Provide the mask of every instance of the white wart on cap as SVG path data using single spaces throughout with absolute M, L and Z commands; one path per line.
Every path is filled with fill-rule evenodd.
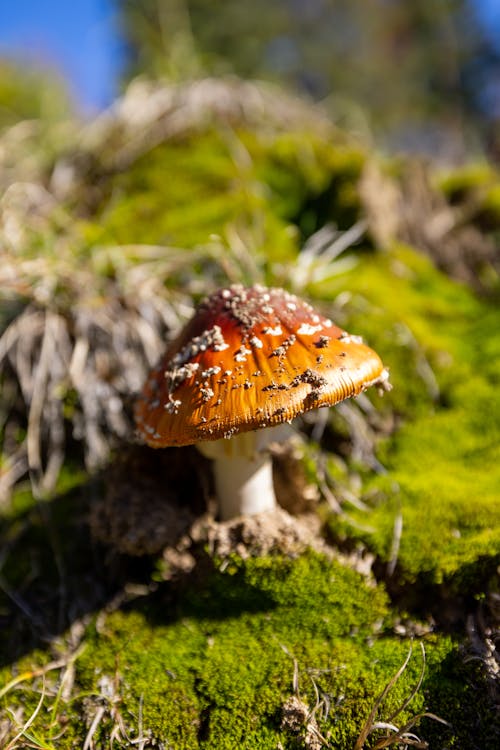
M 216 292 L 201 303 L 190 321 L 150 375 L 135 406 L 136 425 L 144 440 L 153 447 L 178 446 L 220 439 L 289 421 L 307 410 L 334 404 L 358 394 L 370 386 L 387 382 L 387 373 L 378 355 L 357 337 L 350 335 L 314 310 L 310 305 L 284 290 L 257 285 L 247 288 L 240 285 L 233 285 Z

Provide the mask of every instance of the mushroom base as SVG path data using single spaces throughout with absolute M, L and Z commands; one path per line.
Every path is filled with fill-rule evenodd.
M 249 515 L 274 510 L 277 506 L 276 498 L 273 484 L 272 463 L 267 447 L 271 442 L 280 441 L 285 437 L 283 426 L 262 430 L 242 433 L 231 438 L 197 444 L 198 448 L 202 454 L 213 460 L 213 467 L 216 493 L 219 505 L 219 519 L 225 521 L 241 515 Z

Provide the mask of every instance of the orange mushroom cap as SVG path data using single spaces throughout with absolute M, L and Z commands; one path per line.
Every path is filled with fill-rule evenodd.
M 151 447 L 177 446 L 212 440 L 285 422 L 308 410 L 337 403 L 349 397 L 357 395 L 371 385 L 387 382 L 387 373 L 378 355 L 356 336 L 352 336 L 315 311 L 310 305 L 284 290 L 257 285 L 247 288 L 240 285 L 234 285 L 217 291 L 201 303 L 179 336 L 169 347 L 157 366 L 151 373 L 135 406 L 135 417 L 138 431 Z

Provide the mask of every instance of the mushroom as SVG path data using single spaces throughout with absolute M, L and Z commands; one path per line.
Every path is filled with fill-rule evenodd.
M 275 509 L 276 501 L 273 486 L 271 458 L 266 448 L 280 437 L 278 430 L 304 411 L 335 404 L 376 384 L 387 387 L 388 374 L 378 355 L 356 336 L 352 336 L 315 311 L 310 305 L 284 290 L 257 285 L 247 288 L 237 284 L 219 290 L 201 302 L 191 319 L 151 373 L 135 406 L 136 425 L 141 436 L 152 448 L 196 444 L 203 454 L 213 459 L 215 485 L 221 521 L 243 514 L 252 514 Z

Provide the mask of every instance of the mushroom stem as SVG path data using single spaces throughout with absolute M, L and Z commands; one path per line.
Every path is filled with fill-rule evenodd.
M 249 515 L 274 510 L 276 505 L 272 474 L 272 463 L 269 455 L 258 454 L 253 458 L 241 456 L 236 457 L 229 463 L 224 459 L 215 459 L 213 468 L 216 490 L 219 503 L 219 514 L 221 522 L 241 515 Z
M 198 449 L 207 457 L 213 459 L 213 468 L 220 520 L 225 521 L 240 515 L 249 515 L 274 510 L 277 505 L 272 476 L 272 461 L 266 446 L 277 440 L 279 430 L 281 438 L 282 426 L 263 430 L 242 433 L 231 438 L 197 444 Z

